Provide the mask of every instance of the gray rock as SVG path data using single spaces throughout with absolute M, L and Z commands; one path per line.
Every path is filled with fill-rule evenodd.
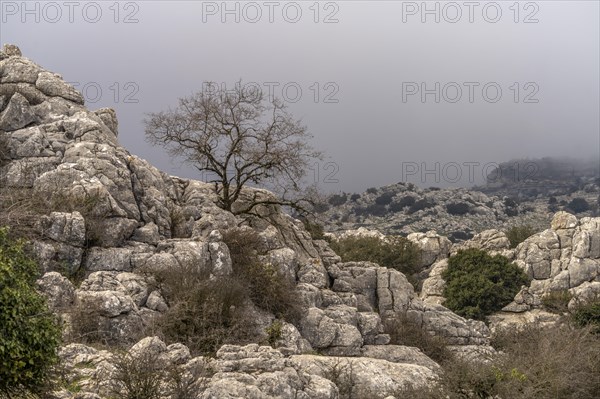
M 365 345 L 360 352 L 362 357 L 386 360 L 393 363 L 402 363 L 419 365 L 430 369 L 435 372 L 442 371 L 439 365 L 424 354 L 418 348 L 398 345 Z
M 77 247 L 83 247 L 85 244 L 86 234 L 85 221 L 83 217 L 78 211 L 71 213 L 52 212 L 50 215 L 45 215 L 40 218 L 37 225 L 38 231 L 44 237 L 59 242 L 71 245 Z
M 83 105 L 84 103 L 84 97 L 72 86 L 63 81 L 62 77 L 59 75 L 44 71 L 39 73 L 36 83 L 36 88 L 46 95 L 51 97 L 58 96 L 78 104 Z
M 19 93 L 15 93 L 10 99 L 8 104 L 4 110 L 0 114 L 0 130 L 11 131 L 20 129 L 36 121 L 36 117 L 30 106 L 30 104 L 26 98 Z
M 45 274 L 37 281 L 37 285 L 40 291 L 46 296 L 49 306 L 53 311 L 58 312 L 66 309 L 73 305 L 75 298 L 75 288 L 71 282 L 64 276 L 56 272 L 50 272 Z
M 116 138 L 118 135 L 118 121 L 116 113 L 114 109 L 110 108 L 101 108 L 94 112 L 102 121 L 106 126 L 114 135 Z
M 439 235 L 434 231 L 429 231 L 426 233 L 413 233 L 408 235 L 407 238 L 418 246 L 421 250 L 421 268 L 425 268 L 439 261 L 448 257 L 450 250 L 452 244 L 448 238 Z
M 151 222 L 137 229 L 136 230 L 130 240 L 147 243 L 151 245 L 157 245 L 161 238 L 159 232 L 158 226 L 155 223 Z

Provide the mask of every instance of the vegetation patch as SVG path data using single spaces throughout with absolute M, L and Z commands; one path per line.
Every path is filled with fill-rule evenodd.
M 23 241 L 13 241 L 8 238 L 8 230 L 3 227 L 0 231 L 0 397 L 23 397 L 31 393 L 37 393 L 47 384 L 51 366 L 58 361 L 57 350 L 60 343 L 61 330 L 57 321 L 48 308 L 44 297 L 36 291 L 35 284 L 38 273 L 38 265 L 25 253 Z
M 405 274 L 410 275 L 418 273 L 421 259 L 421 253 L 420 248 L 404 237 L 398 236 L 388 236 L 385 241 L 375 237 L 352 236 L 332 241 L 330 244 L 331 248 L 341 257 L 343 262 L 358 261 L 368 261 L 377 263 L 381 266 L 395 269 Z
M 444 305 L 456 313 L 464 317 L 483 320 L 486 316 L 501 309 L 511 302 L 522 286 L 528 284 L 530 278 L 515 264 L 510 262 L 506 257 L 499 255 L 491 256 L 484 251 L 474 248 L 460 251 L 455 255 L 450 257 L 448 261 L 448 267 L 441 275 L 447 284 L 443 294 L 446 299 Z
M 535 229 L 529 225 L 522 225 L 518 226 L 514 226 L 507 230 L 505 233 L 510 242 L 511 248 L 515 248 L 521 243 L 531 236 L 536 233 Z

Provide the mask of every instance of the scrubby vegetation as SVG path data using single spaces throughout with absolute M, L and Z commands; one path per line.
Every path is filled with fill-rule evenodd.
M 505 232 L 510 242 L 512 248 L 516 248 L 518 244 L 524 241 L 529 237 L 536 233 L 535 229 L 528 225 L 521 225 L 519 226 L 514 226 L 509 229 Z
M 572 313 L 572 318 L 574 322 L 577 326 L 584 327 L 589 326 L 592 330 L 592 331 L 600 336 L 600 296 L 598 296 L 590 301 L 576 305 Z
M 530 326 L 519 330 L 513 329 L 501 331 L 496 334 L 493 344 L 501 352 L 499 356 L 486 363 L 478 362 L 469 362 L 453 356 L 441 362 L 443 370 L 439 383 L 433 387 L 417 389 L 407 389 L 399 393 L 397 397 L 406 397 L 421 399 L 503 398 L 518 399 L 542 398 L 573 399 L 587 399 L 596 398 L 600 388 L 598 373 L 600 369 L 600 338 L 590 332 L 590 328 L 578 329 L 563 324 L 553 327 L 540 327 Z
M 433 335 L 425 331 L 419 323 L 404 314 L 391 320 L 387 320 L 385 324 L 385 331 L 391 336 L 390 344 L 409 346 L 418 348 L 429 357 L 437 362 L 447 361 L 451 357 L 451 353 L 448 349 L 446 340 L 441 337 Z
M 277 318 L 295 323 L 301 316 L 301 309 L 296 298 L 294 282 L 275 266 L 261 259 L 262 243 L 254 231 L 235 228 L 225 232 L 222 239 L 227 243 L 231 255 L 233 271 L 232 275 L 220 276 L 211 276 L 210 271 L 193 263 L 181 264 L 176 268 L 151 272 L 151 277 L 162 293 L 169 307 L 158 319 L 152 332 L 160 336 L 169 342 L 181 342 L 188 346 L 193 353 L 212 355 L 222 345 L 228 343 L 242 344 L 259 341 L 261 332 L 253 315 L 252 306 L 274 314 Z
M 569 210 L 576 214 L 588 211 L 590 208 L 588 201 L 583 198 L 578 197 L 573 199 L 568 203 L 567 208 Z
M 23 397 L 30 393 L 35 393 L 44 387 L 47 382 L 51 366 L 57 362 L 57 353 L 61 332 L 56 319 L 49 311 L 44 298 L 35 289 L 35 282 L 38 275 L 38 265 L 26 254 L 24 241 L 13 241 L 8 238 L 8 231 L 3 227 L 0 231 L 0 397 Z
M 460 250 L 456 255 L 450 257 L 448 261 L 448 268 L 441 274 L 447 284 L 443 294 L 446 299 L 444 305 L 459 315 L 470 318 L 481 319 L 509 304 L 522 286 L 528 283 L 528 277 L 520 268 L 501 255 L 491 256 L 482 250 L 476 249 Z
M 454 215 L 464 215 L 470 212 L 470 207 L 468 203 L 462 202 L 458 202 L 460 203 L 450 203 L 446 205 L 446 209 L 449 214 Z
M 328 199 L 328 203 L 333 206 L 340 206 L 346 203 L 347 201 L 347 195 L 345 194 L 335 194 L 337 195 L 333 195 Z
M 385 241 L 375 237 L 366 237 L 354 236 L 332 241 L 330 245 L 333 250 L 341 257 L 344 262 L 355 261 L 369 261 L 377 263 L 382 266 L 398 270 L 405 274 L 410 275 L 419 272 L 418 268 L 420 263 L 421 257 L 420 249 L 413 243 L 401 236 L 388 236 Z

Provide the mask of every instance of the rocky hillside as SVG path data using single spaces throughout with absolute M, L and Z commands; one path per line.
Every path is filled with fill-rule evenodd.
M 551 197 L 563 197 L 579 192 L 595 201 L 600 193 L 600 163 L 599 159 L 593 160 L 562 159 L 547 157 L 539 159 L 518 159 L 502 163 L 489 174 L 485 185 L 473 188 L 489 195 L 506 196 L 523 200 L 533 201 L 540 198 L 547 199 Z
M 60 77 L 22 56 L 16 46 L 5 46 L 0 53 L 0 219 L 14 231 L 29 238 L 44 275 L 37 282 L 54 312 L 59 315 L 63 323 L 65 342 L 60 352 L 65 368 L 63 388 L 53 394 L 57 398 L 109 398 L 138 363 L 146 370 L 171 370 L 195 392 L 193 398 L 335 398 L 349 385 L 340 380 L 340 367 L 352 367 L 352 388 L 359 397 L 382 398 L 401 392 L 403 388 L 430 385 L 437 377 L 440 367 L 417 349 L 394 344 L 383 325 L 400 317 L 409 317 L 425 332 L 444 338 L 453 352 L 469 355 L 494 352 L 489 345 L 489 330 L 484 323 L 460 317 L 440 305 L 423 301 L 402 273 L 368 262 L 343 263 L 324 241 L 313 241 L 301 223 L 273 206 L 261 208 L 259 217 L 240 218 L 217 207 L 213 185 L 167 175 L 118 145 L 118 120 L 112 109 L 88 110 L 80 94 Z M 162 273 L 204 270 L 206 281 L 218 282 L 234 274 L 232 254 L 223 237 L 233 229 L 249 230 L 267 250 L 259 256 L 263 266 L 291 279 L 301 316 L 291 323 L 247 300 L 238 311 L 253 323 L 246 328 L 255 342 L 231 343 L 219 347 L 214 358 L 193 353 L 185 345 L 154 336 L 155 321 L 171 309 L 169 294 L 155 277 Z M 80 342 L 93 336 L 100 336 L 100 350 Z M 175 398 L 163 383 L 160 397 Z M 246 195 L 272 195 L 265 191 L 247 190 Z M 444 251 L 431 257 L 431 263 L 448 255 Z M 127 366 L 122 362 L 128 358 L 135 360 Z M 82 323 L 93 328 L 81 331 Z
M 513 226 L 528 225 L 540 232 L 549 224 L 554 213 L 560 210 L 565 210 L 583 216 L 593 216 L 598 214 L 598 204 L 600 189 L 596 182 L 591 181 L 572 190 L 562 191 L 549 191 L 550 197 L 536 191 L 536 195 L 519 195 L 524 191 L 515 185 L 507 192 L 494 190 L 485 193 L 476 189 L 455 188 L 451 189 L 419 188 L 410 183 L 402 183 L 376 188 L 371 188 L 361 194 L 336 194 L 329 196 L 319 208 L 321 220 L 327 231 L 337 233 L 362 227 L 379 231 L 385 234 L 405 236 L 415 232 L 426 232 L 432 230 L 457 242 L 472 238 L 476 234 L 488 229 L 506 230 Z M 506 181 L 504 188 L 509 187 Z

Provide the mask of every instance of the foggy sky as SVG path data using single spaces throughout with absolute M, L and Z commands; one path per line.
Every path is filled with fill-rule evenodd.
M 434 14 L 421 14 L 422 2 L 381 1 L 289 2 L 227 2 L 231 14 L 222 14 L 222 2 L 163 1 L 107 2 L 79 2 L 67 7 L 64 2 L 26 2 L 30 13 L 23 13 L 22 2 L 0 1 L 0 42 L 18 44 L 24 55 L 47 69 L 61 74 L 67 80 L 88 88 L 86 104 L 91 110 L 108 106 L 117 109 L 121 145 L 160 168 L 177 176 L 199 178 L 197 171 L 169 158 L 162 148 L 153 147 L 144 141 L 143 114 L 175 106 L 178 98 L 202 89 L 203 82 L 214 81 L 232 88 L 237 80 L 275 87 L 275 94 L 288 100 L 289 110 L 306 124 L 314 137 L 313 145 L 325 152 L 329 158 L 317 165 L 319 186 L 328 191 L 363 191 L 368 187 L 392 184 L 405 179 L 425 187 L 469 185 L 469 172 L 479 184 L 487 166 L 514 158 L 556 156 L 587 158 L 600 156 L 599 86 L 600 12 L 598 1 L 553 1 L 519 2 L 517 16 L 513 1 L 470 3 L 427 2 L 428 10 L 438 6 L 440 22 L 436 23 Z M 434 89 L 438 81 L 440 102 L 435 102 L 436 93 L 408 95 L 408 89 Z M 493 103 L 496 88 L 502 89 L 502 97 Z M 297 87 L 302 89 L 302 97 L 293 103 Z M 454 103 L 458 88 L 462 90 L 462 98 Z M 457 165 L 463 178 L 456 179 Z M 488 98 L 481 92 L 486 83 Z

